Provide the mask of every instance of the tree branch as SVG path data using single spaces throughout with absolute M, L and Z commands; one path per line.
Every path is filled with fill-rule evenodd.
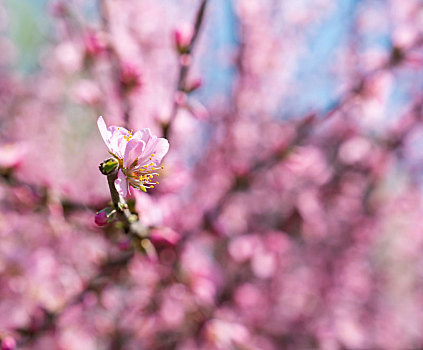
M 189 45 L 188 46 L 185 55 L 191 56 L 194 46 L 196 42 L 203 22 L 207 0 L 203 0 L 197 12 L 194 27 L 194 32 Z M 191 66 L 192 59 L 184 63 L 179 60 L 179 73 L 176 90 L 176 93 L 180 92 L 184 90 L 188 73 Z M 174 98 L 172 110 L 170 116 L 169 121 L 162 126 L 163 134 L 164 138 L 168 138 L 170 134 L 171 128 L 173 124 L 176 117 L 179 105 L 177 101 Z
M 107 175 L 107 179 L 113 205 L 117 212 L 118 219 L 123 223 L 125 232 L 127 234 L 132 238 L 136 238 L 143 239 L 149 237 L 149 230 L 140 223 L 136 215 L 132 213 L 128 208 L 127 202 L 125 200 L 117 191 L 115 187 L 114 183 L 117 178 L 118 169 L 116 168 L 114 171 Z

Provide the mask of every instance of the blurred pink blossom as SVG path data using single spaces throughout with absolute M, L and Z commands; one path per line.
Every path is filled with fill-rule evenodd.
M 14 338 L 10 336 L 5 336 L 1 341 L 1 350 L 13 350 L 17 348 L 17 346 L 16 342 Z
M 105 33 L 102 32 L 89 30 L 85 35 L 84 38 L 85 49 L 88 55 L 94 57 L 102 54 L 107 48 L 107 41 Z
M 98 104 L 101 100 L 101 92 L 98 86 L 93 80 L 83 79 L 78 82 L 74 87 L 72 91 L 72 96 L 76 102 L 85 104 L 90 105 L 94 105 Z
M 142 76 L 140 71 L 139 68 L 132 63 L 126 61 L 121 64 L 120 76 L 120 80 L 122 85 L 128 93 L 129 92 L 130 92 L 138 89 L 142 84 Z
M 13 168 L 19 166 L 23 162 L 25 157 L 27 153 L 26 147 L 21 143 L 8 143 L 0 145 L 0 168 Z
M 180 241 L 181 237 L 178 233 L 169 228 L 156 228 L 151 231 L 151 240 L 153 244 L 157 247 L 158 246 L 168 246 L 172 247 L 177 245 L 176 244 Z

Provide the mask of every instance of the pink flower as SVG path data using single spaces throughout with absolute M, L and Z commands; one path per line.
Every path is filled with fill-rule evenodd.
M 153 188 L 158 182 L 153 182 L 153 177 L 159 175 L 157 172 L 162 159 L 167 153 L 170 145 L 166 139 L 152 135 L 150 129 L 146 128 L 138 131 L 134 133 L 122 127 L 113 126 L 107 127 L 101 115 L 98 119 L 97 124 L 103 139 L 109 149 L 109 153 L 115 157 L 119 164 L 118 177 L 115 182 L 115 187 L 120 194 L 125 197 L 130 195 L 129 186 L 145 191 L 148 188 Z
M 152 230 L 151 231 L 151 237 L 150 237 L 153 244 L 156 248 L 161 247 L 172 247 L 176 246 L 178 242 L 179 242 L 181 237 L 178 233 L 173 230 L 169 228 L 157 228 Z

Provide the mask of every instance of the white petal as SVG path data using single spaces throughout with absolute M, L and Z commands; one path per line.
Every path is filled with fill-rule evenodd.
M 111 133 L 107 128 L 107 127 L 102 116 L 99 116 L 98 120 L 97 121 L 97 125 L 103 139 L 107 146 L 109 147 L 110 143 Z

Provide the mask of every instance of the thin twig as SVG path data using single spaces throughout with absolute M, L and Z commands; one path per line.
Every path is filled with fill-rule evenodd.
M 124 227 L 125 233 L 129 234 L 132 238 L 136 237 L 140 239 L 143 239 L 149 236 L 149 230 L 140 223 L 136 215 L 131 213 L 125 200 L 117 191 L 115 187 L 114 183 L 117 178 L 117 174 L 118 170 L 116 168 L 114 171 L 107 175 L 107 179 L 113 205 L 117 212 L 118 219 L 123 223 Z
M 188 46 L 185 55 L 191 56 L 193 49 L 198 37 L 203 21 L 206 7 L 207 3 L 207 0 L 203 0 L 197 12 L 194 27 L 194 32 L 189 45 Z M 184 90 L 186 83 L 186 79 L 191 66 L 192 56 L 190 61 L 189 59 L 188 62 L 182 62 L 179 59 L 179 72 L 176 90 L 175 94 Z M 164 124 L 162 128 L 164 137 L 167 138 L 169 137 L 172 126 L 176 117 L 179 106 L 178 102 L 174 99 L 171 113 L 168 122 Z

